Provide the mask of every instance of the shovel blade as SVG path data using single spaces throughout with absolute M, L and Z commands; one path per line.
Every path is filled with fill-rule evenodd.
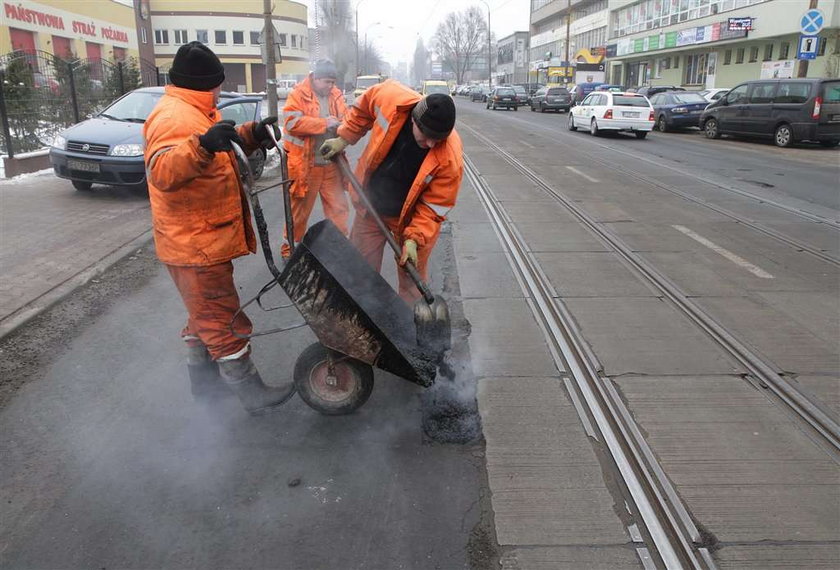
M 444 299 L 436 294 L 431 304 L 421 298 L 414 304 L 414 321 L 418 346 L 441 359 L 444 353 L 451 348 L 451 325 L 449 309 Z

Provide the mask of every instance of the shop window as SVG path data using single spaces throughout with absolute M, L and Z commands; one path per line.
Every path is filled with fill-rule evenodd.
M 785 60 L 789 58 L 790 42 L 782 42 L 780 46 L 779 59 L 781 60 Z
M 188 43 L 187 30 L 182 29 L 180 30 L 174 30 L 174 39 L 176 45 L 180 45 Z
M 680 60 L 680 56 L 676 55 L 678 56 L 674 56 L 673 63 L 673 68 L 675 69 L 679 69 Z
M 214 30 L 214 40 L 215 44 L 220 45 L 225 45 L 227 42 L 227 34 L 225 30 Z
M 208 30 L 196 30 L 196 40 L 204 44 L 208 44 Z
M 161 45 L 165 45 L 169 43 L 169 39 L 168 30 L 157 29 L 154 31 L 155 37 L 155 44 Z
M 763 61 L 768 61 L 772 60 L 774 48 L 774 44 L 770 43 L 765 45 Z
M 232 33 L 232 37 L 233 45 L 244 45 L 244 32 L 242 31 L 233 31 Z
M 707 63 L 707 54 L 695 54 L 693 55 L 687 55 L 685 63 L 685 79 L 684 83 L 690 85 L 695 85 L 704 84 L 705 82 Z
M 731 49 L 727 49 L 724 53 L 724 58 L 723 65 L 730 65 L 731 63 L 732 55 L 732 51 Z
M 758 61 L 759 51 L 759 47 L 757 46 L 752 46 L 750 49 L 749 62 L 751 63 L 756 62 Z
M 297 35 L 293 34 L 291 36 L 291 46 L 292 48 L 296 48 L 297 46 Z
M 736 59 L 735 63 L 737 64 L 741 64 L 744 62 L 745 52 L 745 48 L 737 48 L 736 53 Z
M 256 31 L 251 31 L 250 34 L 250 41 L 251 45 L 259 45 L 260 43 L 260 32 Z

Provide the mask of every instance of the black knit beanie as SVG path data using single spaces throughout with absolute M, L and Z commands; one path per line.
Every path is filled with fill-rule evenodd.
M 412 111 L 412 117 L 425 136 L 438 140 L 442 140 L 447 137 L 455 126 L 456 112 L 454 101 L 448 94 L 435 93 L 426 96 L 417 103 Z
M 225 80 L 224 68 L 216 54 L 202 43 L 197 41 L 193 41 L 179 47 L 168 75 L 175 86 L 196 91 L 209 91 L 220 85 Z

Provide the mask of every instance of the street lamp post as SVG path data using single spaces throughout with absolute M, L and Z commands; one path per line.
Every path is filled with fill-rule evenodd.
M 359 39 L 358 18 L 358 14 L 359 6 L 366 0 L 360 0 L 356 3 L 355 12 L 355 43 L 356 51 L 355 62 L 355 66 L 356 76 L 360 75 L 359 74 Z
M 490 8 L 488 4 L 485 0 L 479 0 L 484 4 L 487 9 L 488 15 L 488 27 L 487 31 L 488 41 L 488 88 L 492 88 L 492 82 L 491 59 L 491 39 Z

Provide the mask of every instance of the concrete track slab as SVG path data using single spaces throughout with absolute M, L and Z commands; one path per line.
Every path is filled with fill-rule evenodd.
M 739 367 L 717 346 L 666 302 L 658 298 L 628 297 L 613 298 L 572 298 L 564 300 L 580 326 L 582 333 L 602 363 L 606 374 L 610 376 L 625 374 L 727 374 L 740 371 Z
M 715 222 L 725 222 L 731 219 L 705 207 L 665 192 L 665 195 L 653 196 L 647 199 L 622 201 L 622 208 L 636 221 L 649 224 L 660 223 L 665 220 L 672 224 L 703 224 Z
M 687 296 L 736 296 L 742 294 L 743 290 L 735 285 L 732 281 L 725 278 L 704 264 L 706 255 L 695 252 L 646 252 L 643 257 L 650 262 L 680 288 Z
M 598 222 L 625 222 L 632 221 L 631 217 L 616 201 L 596 200 L 589 199 L 587 200 L 577 200 L 576 205 Z
M 501 570 L 637 570 L 643 567 L 633 546 L 598 547 L 578 546 L 576 547 L 549 547 L 515 548 L 505 553 L 501 559 Z
M 840 376 L 831 376 L 801 375 L 796 378 L 796 383 L 804 388 L 807 393 L 835 414 L 835 417 L 840 418 Z
M 542 332 L 534 318 L 525 299 L 464 299 L 464 313 L 472 326 L 472 332 L 469 339 L 470 351 L 475 376 L 551 376 L 557 374 L 557 369 L 551 357 Z
M 484 223 L 460 223 L 454 226 L 453 232 L 454 236 L 455 247 L 459 255 L 472 255 L 477 253 L 500 252 L 504 251 L 504 248 L 499 240 L 493 225 L 488 222 Z
M 499 297 L 510 298 L 523 297 L 522 291 L 509 265 L 507 255 L 500 252 L 492 252 L 488 253 L 477 253 L 458 256 L 457 263 L 461 294 L 462 298 L 476 298 Z
M 791 223 L 767 223 L 763 225 L 780 233 L 797 239 L 805 243 L 819 248 L 836 258 L 840 258 L 840 233 L 831 227 L 823 224 L 815 224 L 811 222 L 795 222 Z
M 692 239 L 668 225 L 635 223 L 631 222 L 603 223 L 604 228 L 619 237 L 631 250 L 639 252 L 656 251 L 679 252 L 692 251 L 701 247 Z
M 623 543 L 628 541 L 624 526 L 616 515 L 614 499 L 604 486 L 599 463 L 560 378 L 485 378 L 480 381 L 478 397 L 483 429 L 487 445 L 486 459 L 499 545 L 590 545 Z
M 785 544 L 775 545 L 727 545 L 716 553 L 719 570 L 835 570 L 840 567 L 840 544 Z
M 549 202 L 556 203 L 555 199 L 531 182 L 522 178 L 522 176 L 509 168 L 505 175 L 487 175 L 482 172 L 482 176 L 492 189 L 494 194 L 499 201 L 504 202 Z
M 836 342 L 828 342 L 810 332 L 768 303 L 760 299 L 743 297 L 731 298 L 701 298 L 696 301 L 722 325 L 735 333 L 738 338 L 747 343 L 756 351 L 784 371 L 797 374 L 836 374 L 840 367 L 840 357 Z
M 840 341 L 840 289 L 829 292 L 762 292 L 757 295 L 774 308 L 787 316 L 799 325 L 830 344 L 835 344 L 835 348 L 840 349 L 836 344 Z
M 558 295 L 562 297 L 598 297 L 637 296 L 648 297 L 655 296 L 655 292 L 643 284 L 640 280 L 614 253 L 604 252 L 573 252 L 551 253 L 546 252 L 535 255 Z
M 574 222 L 568 223 L 560 222 L 542 223 L 530 222 L 524 220 L 516 225 L 518 230 L 526 241 L 529 248 L 532 252 L 556 252 L 567 251 L 602 252 L 607 251 L 607 247 L 602 242 L 586 229 L 579 224 Z
M 458 202 L 456 206 L 448 216 L 448 219 L 454 223 L 475 223 L 488 222 L 487 214 L 483 206 L 477 201 L 471 201 L 467 199 L 463 199 L 459 196 Z
M 512 221 L 519 224 L 526 223 L 530 224 L 547 223 L 578 223 L 572 214 L 563 206 L 557 202 L 535 203 L 512 202 L 504 205 L 506 211 Z
M 757 541 L 832 541 L 840 539 L 840 471 L 835 463 L 801 431 L 794 426 L 788 416 L 747 383 L 735 377 L 688 377 L 621 378 L 616 381 L 653 450 L 694 516 L 722 543 Z

